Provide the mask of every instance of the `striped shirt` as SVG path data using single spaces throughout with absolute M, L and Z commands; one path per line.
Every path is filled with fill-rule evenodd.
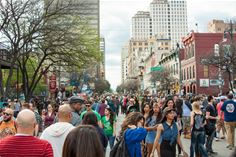
M 18 136 L 13 136 L 5 138 L 2 140 L 0 140 L 0 157 L 53 157 L 53 152 L 51 144 L 48 142 L 44 140 L 39 139 L 33 136 L 17 135 Z

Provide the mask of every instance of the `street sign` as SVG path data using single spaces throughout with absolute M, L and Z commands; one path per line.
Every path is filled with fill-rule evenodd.
M 56 90 L 56 74 L 52 73 L 50 77 L 49 78 L 49 89 L 51 93 L 54 93 Z
M 159 71 L 163 70 L 163 67 L 159 66 L 154 66 L 156 67 L 151 67 L 151 71 Z

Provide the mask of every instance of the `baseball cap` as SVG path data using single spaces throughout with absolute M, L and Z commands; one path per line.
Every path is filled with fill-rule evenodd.
M 78 103 L 79 103 L 83 104 L 85 100 L 83 100 L 85 99 L 79 96 L 73 96 L 69 98 L 69 104 Z

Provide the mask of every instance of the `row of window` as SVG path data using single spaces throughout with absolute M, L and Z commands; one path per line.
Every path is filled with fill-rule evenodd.
M 136 46 L 138 44 L 140 46 L 142 46 L 143 45 L 143 42 L 137 42 L 139 43 L 133 42 L 133 46 Z M 144 44 L 146 46 L 149 44 L 146 42 Z
M 191 67 L 188 67 L 182 70 L 182 80 L 187 80 L 196 78 L 195 77 L 195 67 L 193 66 L 189 66 Z

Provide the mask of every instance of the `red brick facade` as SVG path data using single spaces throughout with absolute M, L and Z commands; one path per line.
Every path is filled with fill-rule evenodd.
M 220 92 L 219 87 L 220 86 L 211 84 L 209 83 L 215 80 L 218 79 L 218 68 L 213 66 L 204 66 L 201 62 L 202 58 L 206 58 L 214 53 L 214 45 L 219 43 L 222 42 L 223 37 L 223 33 L 196 33 L 192 32 L 191 34 L 183 39 L 184 49 L 184 57 L 182 61 L 181 59 L 182 73 L 182 86 L 184 90 L 186 93 L 214 95 L 217 96 Z M 223 94 L 224 94 L 229 91 L 229 83 L 226 75 L 222 73 L 222 79 L 224 79 L 224 84 L 222 88 L 222 90 Z

